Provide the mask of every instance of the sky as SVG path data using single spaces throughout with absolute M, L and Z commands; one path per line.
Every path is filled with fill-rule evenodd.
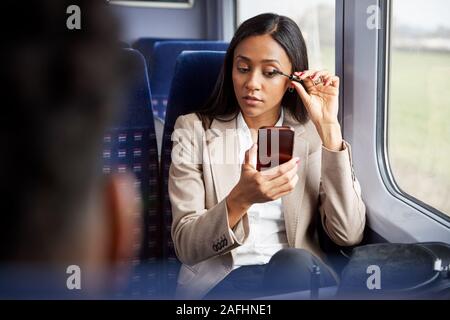
M 392 0 L 392 13 L 396 24 L 419 28 L 429 30 L 433 30 L 440 26 L 444 26 L 450 29 L 450 0 Z

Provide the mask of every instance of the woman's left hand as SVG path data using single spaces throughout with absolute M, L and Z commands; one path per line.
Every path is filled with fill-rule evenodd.
M 291 82 L 294 86 L 297 92 L 301 98 L 306 109 L 320 136 L 325 147 L 335 151 L 342 150 L 342 136 L 337 116 L 339 106 L 338 102 L 339 92 L 339 78 L 336 76 L 326 71 L 314 71 L 309 70 L 302 72 L 293 73 L 302 80 L 303 84 L 293 81 Z

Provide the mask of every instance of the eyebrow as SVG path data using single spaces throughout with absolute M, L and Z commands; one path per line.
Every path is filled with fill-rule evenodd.
M 266 62 L 264 63 L 271 62 L 275 62 L 279 64 L 281 67 L 281 63 L 278 60 L 274 59 L 264 59 L 260 61 L 262 62 Z M 237 55 L 236 58 L 240 58 L 247 61 L 251 62 L 252 60 L 248 57 L 241 55 Z

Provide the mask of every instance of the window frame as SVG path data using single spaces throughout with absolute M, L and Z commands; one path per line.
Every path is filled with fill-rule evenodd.
M 378 72 L 379 78 L 378 80 L 379 96 L 383 98 L 379 100 L 377 120 L 377 154 L 381 175 L 386 186 L 392 195 L 411 206 L 434 219 L 439 218 L 450 222 L 450 212 L 447 214 L 435 208 L 405 191 L 397 184 L 394 173 L 392 171 L 389 158 L 388 145 L 388 122 L 390 102 L 390 94 L 391 38 L 392 4 L 392 0 L 382 1 L 381 13 L 383 14 L 382 21 L 384 22 L 382 30 L 386 32 L 381 32 L 379 40 L 379 67 Z
M 404 243 L 430 241 L 439 241 L 448 243 L 450 239 L 450 221 L 428 208 L 396 191 L 395 185 L 391 179 L 386 150 L 387 104 L 389 84 L 387 75 L 389 70 L 389 26 L 390 0 L 336 0 L 336 15 L 336 23 L 342 22 L 343 26 L 336 26 L 336 69 L 342 85 L 340 103 L 342 115 L 342 127 L 344 138 L 351 144 L 355 172 L 361 184 L 363 196 L 366 205 L 368 226 L 373 231 L 390 242 Z M 372 30 L 367 27 L 368 9 L 372 4 L 379 7 L 380 28 Z

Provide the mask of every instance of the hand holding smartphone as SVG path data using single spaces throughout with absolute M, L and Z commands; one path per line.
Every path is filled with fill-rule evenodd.
M 257 142 L 258 146 L 257 165 L 256 170 L 262 171 L 282 164 L 289 161 L 292 157 L 293 151 L 294 135 L 294 131 L 291 127 L 285 126 L 267 126 L 259 128 L 258 132 L 258 138 Z

